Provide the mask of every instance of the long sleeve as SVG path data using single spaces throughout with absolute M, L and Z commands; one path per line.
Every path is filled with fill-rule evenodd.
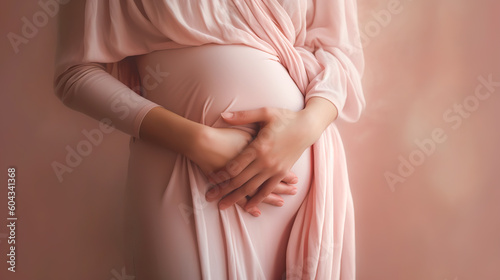
M 365 105 L 365 101 L 361 84 L 361 77 L 364 66 L 363 54 L 360 41 L 357 19 L 357 9 L 355 0 L 309 0 L 305 26 L 305 32 L 300 32 L 295 43 L 295 47 L 302 58 L 309 83 L 305 95 L 306 101 L 315 96 L 326 98 L 336 106 L 339 112 L 339 118 L 351 122 L 357 121 Z
M 147 112 L 158 105 L 140 96 L 104 70 L 103 64 L 93 63 L 87 63 L 74 66 L 60 75 L 56 81 L 55 88 L 56 95 L 61 99 L 66 106 L 83 113 L 97 120 L 109 119 L 111 124 L 120 130 L 135 137 L 139 137 L 139 130 L 143 119 Z
M 89 9 L 85 9 L 86 1 L 74 1 L 62 7 L 59 19 L 58 49 L 56 57 L 56 67 L 54 83 L 55 92 L 65 105 L 98 120 L 109 119 L 116 128 L 135 137 L 139 137 L 139 130 L 142 121 L 147 112 L 158 105 L 137 94 L 124 84 L 105 71 L 105 63 L 113 63 L 123 58 L 124 54 L 110 56 L 105 46 L 110 43 L 104 38 L 87 41 L 89 32 L 85 29 L 90 19 L 96 16 L 88 13 Z

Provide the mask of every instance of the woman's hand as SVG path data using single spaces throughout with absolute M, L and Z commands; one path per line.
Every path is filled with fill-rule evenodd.
M 196 141 L 194 153 L 188 157 L 199 166 L 205 174 L 209 174 L 216 170 L 224 167 L 230 159 L 234 158 L 237 155 L 251 142 L 252 137 L 249 133 L 239 129 L 231 128 L 214 128 L 206 126 Z
M 223 168 L 210 175 L 210 179 L 218 185 L 205 194 L 208 201 L 220 200 L 219 205 L 220 209 L 225 209 L 249 196 L 253 196 L 244 207 L 249 212 L 255 211 L 257 205 L 273 192 L 279 182 L 285 178 L 292 167 L 306 149 L 312 145 L 320 136 L 326 128 L 337 117 L 337 109 L 331 102 L 320 97 L 312 97 L 304 110 L 297 112 L 284 109 L 268 108 L 221 114 L 227 122 L 234 125 L 239 125 L 253 123 L 261 123 L 261 129 L 255 139 L 239 154 Z
M 189 156 L 192 161 L 197 164 L 206 175 L 210 174 L 214 171 L 225 167 L 231 159 L 236 157 L 251 141 L 252 137 L 249 133 L 239 129 L 233 128 L 213 128 L 208 126 L 203 128 L 196 142 L 194 152 Z M 297 191 L 296 186 L 290 185 L 299 181 L 294 174 L 290 172 L 282 181 L 277 182 L 276 188 L 262 201 L 275 206 L 283 206 L 284 200 L 277 194 L 295 194 Z M 243 207 L 247 202 L 247 198 L 245 196 L 236 203 Z M 250 213 L 255 216 L 261 215 L 258 208 L 254 208 Z

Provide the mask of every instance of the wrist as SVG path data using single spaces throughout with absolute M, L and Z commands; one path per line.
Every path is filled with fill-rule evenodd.
M 329 100 L 325 98 L 321 97 L 311 97 L 307 102 L 303 111 L 305 111 L 320 119 L 324 124 L 326 129 L 329 124 L 337 119 L 338 115 L 338 110 L 336 106 Z
M 308 109 L 304 109 L 298 112 L 299 117 L 302 124 L 303 130 L 305 132 L 305 136 L 304 140 L 306 140 L 308 146 L 314 144 L 319 138 L 325 129 L 325 127 L 318 121 L 318 117 L 313 110 Z
M 191 140 L 187 148 L 183 153 L 186 157 L 195 162 L 198 162 L 198 157 L 201 156 L 206 155 L 206 153 L 210 147 L 210 140 L 213 136 L 213 128 L 205 125 L 199 124 L 196 129 L 194 129 L 190 132 L 191 136 L 187 138 Z
M 140 129 L 140 138 L 158 145 L 175 152 L 180 153 L 190 158 L 196 155 L 203 140 L 199 140 L 205 135 L 207 126 L 192 121 L 176 114 L 161 107 L 157 107 L 150 110 L 143 119 Z
M 311 135 L 313 139 L 313 143 L 317 140 L 330 124 L 337 118 L 338 114 L 337 108 L 333 103 L 326 99 L 321 97 L 313 97 L 309 99 L 304 109 L 299 112 L 300 117 L 304 121 L 304 125 L 309 131 L 309 135 Z

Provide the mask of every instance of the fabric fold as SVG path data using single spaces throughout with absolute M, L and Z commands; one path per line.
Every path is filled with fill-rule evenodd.
M 54 81 L 57 95 L 68 106 L 97 119 L 110 118 L 117 128 L 138 138 L 141 121 L 149 110 L 161 105 L 132 91 L 132 79 L 141 84 L 139 75 L 131 69 L 138 66 L 125 62 L 128 58 L 149 54 L 156 51 L 186 48 L 211 44 L 247 46 L 277 57 L 307 102 L 310 98 L 319 97 L 329 100 L 339 111 L 339 119 L 351 122 L 358 121 L 365 106 L 361 80 L 364 65 L 357 21 L 356 0 L 299 0 L 295 1 L 273 0 L 152 0 L 148 1 L 88 0 L 71 2 L 61 8 L 59 39 Z M 310 190 L 297 213 L 288 242 L 286 258 L 286 279 L 355 279 L 354 212 L 343 146 L 336 124 L 332 123 L 313 146 L 313 177 Z M 246 214 L 237 208 L 224 212 L 212 207 L 204 207 L 205 179 L 192 163 L 185 159 L 176 161 L 177 171 L 188 177 L 178 176 L 176 188 L 189 187 L 192 199 L 200 268 L 203 279 L 220 279 L 225 276 L 231 279 L 263 279 L 263 270 L 253 249 L 257 244 L 250 239 L 248 228 L 240 224 Z M 104 71 L 106 65 L 116 65 L 119 73 L 128 73 L 126 77 L 118 75 L 114 77 Z M 116 100 L 129 101 L 126 112 L 113 110 Z M 210 247 L 212 241 L 207 237 L 221 235 L 216 244 L 225 244 L 214 252 Z M 223 260 L 214 258 L 219 253 L 225 256 Z M 216 228 L 210 223 L 218 223 Z

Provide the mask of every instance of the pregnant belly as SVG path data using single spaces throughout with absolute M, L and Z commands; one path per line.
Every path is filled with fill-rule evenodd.
M 219 114 L 225 111 L 234 111 L 247 110 L 265 107 L 275 107 L 298 111 L 304 107 L 304 98 L 285 68 L 281 65 L 275 56 L 250 47 L 235 45 L 204 45 L 204 46 L 158 51 L 141 56 L 137 58 L 137 64 L 147 98 L 169 110 L 188 119 L 213 127 L 229 127 L 230 125 L 224 122 Z M 292 168 L 293 172 L 297 175 L 300 181 L 298 185 L 299 193 L 293 197 L 296 203 L 290 203 L 290 208 L 298 207 L 308 190 L 311 172 L 311 152 L 308 148 Z M 258 129 L 256 124 L 235 127 L 255 135 Z M 170 158 L 174 161 L 174 154 Z M 166 169 L 171 170 L 172 166 Z
M 147 98 L 171 111 L 190 119 L 204 124 L 217 127 L 226 126 L 220 117 L 220 113 L 226 111 L 234 111 L 254 109 L 264 107 L 276 107 L 289 109 L 295 111 L 302 109 L 304 105 L 304 98 L 284 67 L 279 62 L 275 56 L 250 47 L 238 45 L 204 45 L 204 46 L 158 51 L 138 57 L 137 63 Z
M 309 189 L 312 170 L 311 148 L 306 150 L 291 169 L 299 179 L 297 195 L 282 195 L 286 203 L 281 207 L 275 207 L 264 203 L 259 205 L 262 215 L 258 218 L 242 213 L 238 206 L 224 211 L 219 211 L 216 204 L 203 201 L 204 195 L 210 186 L 200 172 L 182 157 L 168 150 L 159 148 L 137 138 L 130 146 L 128 197 L 136 205 L 131 211 L 137 219 L 140 240 L 154 244 L 152 251 L 161 251 L 160 255 L 167 254 L 166 261 L 161 262 L 162 269 L 169 272 L 178 270 L 194 260 L 202 260 L 199 249 L 206 244 L 199 242 L 199 235 L 211 241 L 209 253 L 214 256 L 214 269 L 225 270 L 225 261 L 230 259 L 226 255 L 234 245 L 237 251 L 251 249 L 268 279 L 279 279 L 285 269 L 285 257 L 288 238 L 294 218 Z M 275 107 L 298 111 L 304 107 L 304 97 L 286 71 L 273 55 L 249 47 L 230 45 L 206 45 L 198 47 L 159 51 L 137 57 L 137 64 L 147 98 L 173 112 L 194 121 L 213 127 L 229 127 L 220 117 L 220 112 L 246 110 L 264 107 Z M 202 278 L 197 270 L 202 264 L 193 263 L 191 270 L 194 276 L 185 278 L 196 279 Z M 209 226 L 195 227 L 195 217 L 200 217 Z M 254 134 L 257 129 L 256 125 L 237 127 Z M 239 257 L 244 261 L 253 259 L 249 252 Z M 145 246 L 146 256 L 150 247 Z M 147 259 L 140 255 L 137 260 Z M 152 239 L 150 232 L 156 233 Z M 173 276 L 167 279 L 178 279 Z M 237 259 L 237 255 L 229 256 Z

